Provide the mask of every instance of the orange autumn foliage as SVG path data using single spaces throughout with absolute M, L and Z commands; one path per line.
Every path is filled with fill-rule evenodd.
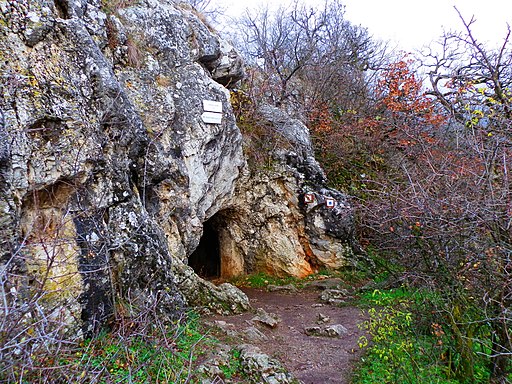
M 381 104 L 386 111 L 395 121 L 398 120 L 402 123 L 400 128 L 405 129 L 412 129 L 429 125 L 434 128 L 438 128 L 442 125 L 446 123 L 446 116 L 440 112 L 434 99 L 427 96 L 424 91 L 422 83 L 411 68 L 413 61 L 404 59 L 390 65 L 378 82 L 377 89 L 377 94 Z

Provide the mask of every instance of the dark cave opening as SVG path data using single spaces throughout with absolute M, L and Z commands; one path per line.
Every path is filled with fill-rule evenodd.
M 200 277 L 208 279 L 213 279 L 221 277 L 221 262 L 220 247 L 219 234 L 216 228 L 214 218 L 211 218 L 203 224 L 203 233 L 198 246 L 194 252 L 189 256 L 188 263 Z

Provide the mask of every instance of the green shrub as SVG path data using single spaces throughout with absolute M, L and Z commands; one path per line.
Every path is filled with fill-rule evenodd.
M 442 304 L 440 294 L 424 289 L 415 290 L 402 287 L 398 289 L 380 290 L 365 293 L 360 299 L 360 304 L 369 307 L 367 320 L 359 326 L 368 333 L 360 338 L 359 344 L 366 352 L 354 374 L 353 384 L 379 383 L 441 383 L 445 384 L 466 382 L 455 378 L 453 371 L 459 360 L 452 345 L 454 341 L 453 332 L 446 323 L 436 322 L 435 306 Z M 475 359 L 474 376 L 469 382 L 478 383 L 486 383 L 489 379 L 489 373 L 484 360 Z
M 207 351 L 216 341 L 205 334 L 200 327 L 198 314 L 191 313 L 187 317 L 173 324 L 144 324 L 144 328 L 133 326 L 133 332 L 129 333 L 125 330 L 104 331 L 95 337 L 88 339 L 77 345 L 63 349 L 52 355 L 41 356 L 31 367 L 20 368 L 16 373 L 16 382 L 25 383 L 62 382 L 107 384 L 114 383 L 182 383 L 189 382 L 193 376 L 196 359 Z M 4 379 L 0 372 L 0 383 Z M 132 324 L 128 323 L 126 327 L 130 328 Z

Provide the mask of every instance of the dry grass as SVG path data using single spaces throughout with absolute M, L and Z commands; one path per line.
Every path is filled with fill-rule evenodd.
M 140 68 L 142 64 L 143 58 L 143 54 L 142 50 L 140 46 L 140 42 L 132 36 L 128 36 L 126 41 L 127 51 L 127 61 L 128 65 L 134 68 Z

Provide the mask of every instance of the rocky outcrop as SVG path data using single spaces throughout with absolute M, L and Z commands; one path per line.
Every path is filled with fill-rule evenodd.
M 226 345 L 219 345 L 210 358 L 198 368 L 198 378 L 205 384 L 211 384 L 219 382 L 228 383 L 237 382 L 237 380 L 227 376 L 224 372 L 228 371 L 233 363 L 233 355 L 239 356 L 237 362 L 240 370 L 246 383 L 286 384 L 299 383 L 283 365 L 276 359 L 269 356 L 261 351 L 258 347 L 248 344 L 242 344 L 233 348 Z
M 229 276 L 256 271 L 303 276 L 322 266 L 337 268 L 351 264 L 352 211 L 344 195 L 325 187 L 325 176 L 314 159 L 307 127 L 269 106 L 260 112 L 293 146 L 293 151 L 277 151 L 273 169 L 248 171 L 242 149 L 242 136 L 235 122 L 227 88 L 243 77 L 243 62 L 231 45 L 219 38 L 190 7 L 170 0 L 117 1 L 101 0 L 0 0 L 0 222 L 2 302 L 23 302 L 55 309 L 56 319 L 67 324 L 83 324 L 87 333 L 110 320 L 115 313 L 136 311 L 148 306 L 167 316 L 178 315 L 185 305 L 199 306 L 214 312 L 237 312 L 249 308 L 247 297 L 230 284 L 215 285 L 199 276 Z M 334 208 L 325 207 L 325 198 L 334 198 Z M 310 204 L 303 201 L 306 193 L 314 197 Z
M 354 251 L 357 247 L 354 241 L 354 213 L 346 195 L 326 187 L 325 174 L 314 157 L 308 128 L 298 120 L 294 119 L 275 107 L 265 106 L 260 109 L 261 118 L 266 120 L 287 142 L 287 148 L 277 148 L 273 154 L 273 163 L 271 167 L 254 169 L 243 174 L 238 183 L 237 199 L 231 209 L 222 213 L 222 224 L 220 230 L 222 242 L 221 247 L 226 259 L 224 264 L 233 268 L 224 272 L 228 275 L 246 272 L 264 271 L 271 274 L 303 277 L 321 268 L 335 268 L 350 267 L 355 265 Z M 306 202 L 306 194 L 310 197 L 311 202 Z
M 198 246 L 204 220 L 231 203 L 236 179 L 245 163 L 241 148 L 241 135 L 235 123 L 226 88 L 215 80 L 228 84 L 242 77 L 241 59 L 199 20 L 194 10 L 167 0 L 130 2 L 90 0 L 4 1 L 0 2 L 0 69 L 2 76 L 0 99 L 1 120 L 0 169 L 1 185 L 2 261 L 5 271 L 21 260 L 26 278 L 16 289 L 24 287 L 26 297 L 32 297 L 34 289 L 43 291 L 53 308 L 57 300 L 70 320 L 84 320 L 87 331 L 108 320 L 120 303 L 129 299 L 132 309 L 142 305 L 155 305 L 160 311 L 171 315 L 179 313 L 184 304 L 207 305 L 214 310 L 243 310 L 249 306 L 244 294 L 228 284 L 218 287 L 199 278 L 186 264 L 188 255 Z M 223 112 L 221 125 L 202 122 L 203 100 L 218 102 Z M 6 274 L 1 280 L 13 280 Z
M 240 355 L 241 367 L 244 373 L 251 378 L 251 382 L 257 383 L 280 384 L 296 383 L 297 381 L 279 361 L 263 353 L 258 347 L 248 344 L 239 345 L 240 351 Z

